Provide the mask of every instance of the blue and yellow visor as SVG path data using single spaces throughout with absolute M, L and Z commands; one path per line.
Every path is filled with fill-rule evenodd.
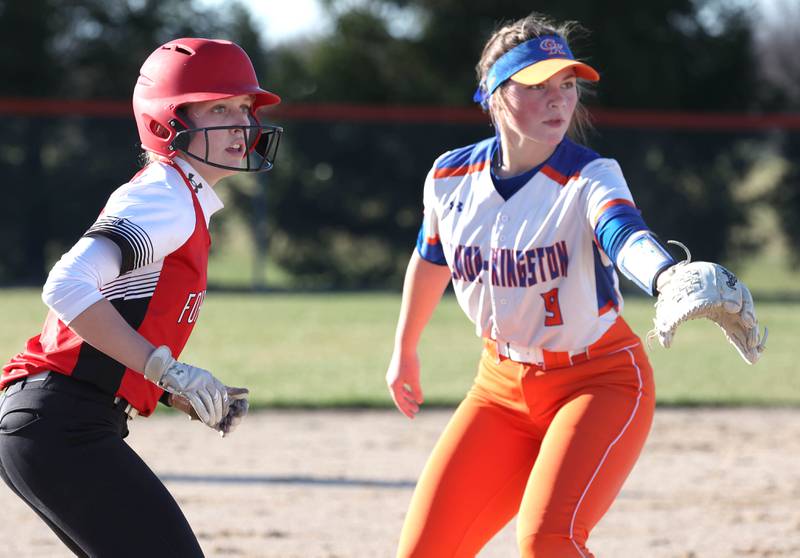
M 599 81 L 599 74 L 592 67 L 575 59 L 564 39 L 558 35 L 544 35 L 521 43 L 501 56 L 491 67 L 473 96 L 474 101 L 481 104 L 484 108 L 488 108 L 488 100 L 497 88 L 509 79 L 522 84 L 529 85 L 540 84 L 565 68 L 573 67 L 577 77 L 590 81 Z

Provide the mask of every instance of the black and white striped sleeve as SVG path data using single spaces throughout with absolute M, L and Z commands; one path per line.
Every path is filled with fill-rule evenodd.
M 192 198 L 187 188 L 176 188 L 164 183 L 157 182 L 146 184 L 138 183 L 125 185 L 112 194 L 103 212 L 83 236 L 90 237 L 106 237 L 119 247 L 122 257 L 121 274 L 158 262 L 179 248 L 192 234 L 196 222 Z
M 104 237 L 110 239 L 119 247 L 122 254 L 121 272 L 124 273 L 147 265 L 153 262 L 154 250 L 152 241 L 146 230 L 125 218 L 105 215 L 100 217 L 84 235 L 88 237 Z

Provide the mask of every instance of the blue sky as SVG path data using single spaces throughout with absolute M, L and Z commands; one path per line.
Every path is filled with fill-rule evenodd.
M 323 33 L 328 30 L 330 24 L 318 0 L 241 0 L 241 3 L 248 7 L 253 15 L 256 24 L 262 30 L 262 34 L 265 44 L 272 45 L 303 36 Z M 223 5 L 225 0 L 196 0 L 198 5 Z

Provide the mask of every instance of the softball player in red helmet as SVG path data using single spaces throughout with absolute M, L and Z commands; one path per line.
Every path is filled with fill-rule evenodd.
M 77 556 L 183 557 L 202 556 L 201 548 L 179 507 L 159 479 L 123 440 L 132 417 L 151 415 L 158 401 L 175 405 L 226 436 L 242 421 L 247 411 L 247 390 L 227 387 L 209 371 L 176 361 L 197 321 L 205 298 L 210 216 L 223 207 L 213 188 L 221 178 L 238 173 L 270 170 L 282 129 L 260 123 L 260 109 L 280 102 L 279 96 L 260 88 L 249 57 L 239 46 L 228 41 L 188 38 L 171 41 L 157 48 L 143 64 L 133 95 L 134 114 L 148 165 L 111 195 L 97 220 L 51 270 L 41 296 L 50 309 L 42 329 L 3 369 L 0 386 L 5 389 L 0 406 L 0 476 L 33 509 Z
M 623 302 L 613 264 L 650 295 L 660 291 L 655 332 L 667 346 L 676 325 L 687 316 L 680 300 L 693 299 L 697 309 L 713 305 L 720 312 L 714 316 L 749 363 L 755 362 L 763 348 L 748 291 L 722 267 L 702 262 L 677 264 L 648 229 L 634 203 L 618 164 L 565 137 L 583 125 L 586 117 L 579 103 L 581 82 L 600 79 L 594 68 L 573 58 L 567 40 L 571 24 L 560 25 L 536 14 L 499 29 L 487 42 L 478 66 L 480 85 L 474 97 L 492 118 L 497 136 L 445 153 L 436 160 L 424 185 L 424 221 L 407 271 L 394 350 L 386 377 L 395 405 L 412 419 L 423 402 L 417 344 L 423 330 L 448 283 L 452 283 L 458 302 L 485 341 L 476 379 L 434 448 L 417 484 L 401 534 L 398 557 L 471 558 L 516 514 L 518 549 L 525 558 L 591 557 L 586 544 L 590 531 L 609 508 L 639 456 L 651 424 L 655 401 L 652 370 L 640 341 L 621 316 Z

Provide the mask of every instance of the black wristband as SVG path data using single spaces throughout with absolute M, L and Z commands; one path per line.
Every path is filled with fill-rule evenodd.
M 665 271 L 677 263 L 673 261 L 672 263 L 669 263 L 661 267 L 656 273 L 653 278 L 651 288 L 651 292 L 656 296 L 660 294 L 657 288 L 658 279 L 661 274 Z
M 166 391 L 164 391 L 160 397 L 159 402 L 168 407 L 173 407 L 170 403 L 170 393 Z

